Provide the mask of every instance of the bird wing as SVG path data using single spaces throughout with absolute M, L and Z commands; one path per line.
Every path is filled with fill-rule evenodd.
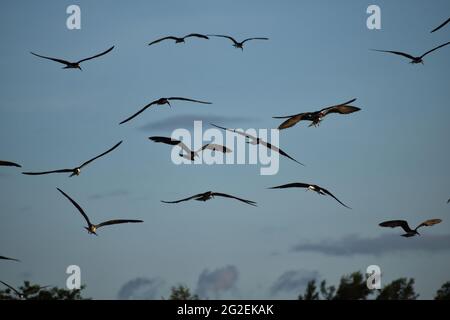
M 195 37 L 206 39 L 209 39 L 209 37 L 205 35 L 196 33 L 192 33 L 190 34 L 185 36 L 184 38 Z
M 235 199 L 250 205 L 255 206 L 256 206 L 256 202 L 249 200 L 244 199 L 230 195 L 223 193 L 213 192 L 212 195 L 215 196 L 219 196 L 229 198 Z
M 450 18 L 447 19 L 447 20 L 437 27 L 430 32 L 431 33 L 432 33 L 440 29 L 450 22 Z
M 199 193 L 201 194 L 197 194 L 190 197 L 174 201 L 162 201 L 160 202 L 167 203 L 178 203 L 191 200 L 197 198 L 198 198 L 204 195 L 204 193 Z
M 302 120 L 310 120 L 308 119 L 311 114 L 312 113 L 302 113 L 290 117 L 290 118 L 279 125 L 278 129 L 280 130 L 284 129 L 289 128 L 295 125 Z M 285 117 L 272 117 L 275 118 L 287 118 Z
M 127 122 L 131 120 L 137 116 L 151 106 L 157 102 L 159 100 L 155 100 L 146 105 L 141 109 L 137 112 L 128 118 L 119 123 L 120 124 L 126 123 Z
M 88 225 L 89 226 L 93 225 L 92 224 L 89 219 L 85 212 L 84 211 L 78 203 L 76 202 L 69 196 L 64 192 L 61 189 L 57 188 L 57 190 L 65 196 L 78 210 L 85 219 Z
M 361 109 L 357 107 L 346 105 L 342 105 L 338 106 L 335 106 L 326 108 L 320 111 L 325 115 L 330 114 L 330 113 L 349 114 L 355 112 L 362 110 Z
M 31 52 L 30 52 L 32 55 L 42 58 L 50 60 L 63 64 L 68 65 L 72 63 L 66 60 L 60 59 L 44 56 Z
M 285 152 L 281 149 L 265 141 L 261 140 L 259 140 L 261 145 L 263 145 L 272 150 L 279 153 L 280 154 L 290 159 L 303 166 L 305 165 L 301 163 L 292 157 L 290 156 Z
M 233 151 L 225 146 L 216 144 L 206 144 L 200 149 L 203 150 L 208 149 L 214 151 L 219 151 L 225 153 L 229 153 Z
M 20 167 L 22 166 L 18 164 L 13 162 L 8 161 L 4 161 L 0 160 L 0 166 L 9 166 Z
M 122 219 L 118 220 L 111 220 L 103 222 L 95 226 L 98 228 L 109 225 L 119 224 L 128 223 L 141 223 L 144 221 L 140 220 L 125 220 Z
M 230 129 L 216 125 L 211 123 L 212 126 L 228 131 L 244 136 L 250 139 L 257 140 L 257 138 L 252 135 L 248 134 L 244 132 L 238 131 L 235 129 Z
M 386 221 L 379 224 L 379 226 L 384 227 L 391 227 L 389 228 L 401 227 L 404 231 L 408 233 L 412 232 L 412 231 L 407 222 L 408 221 L 402 220 L 389 220 L 391 221 Z
M 113 46 L 111 47 L 105 51 L 101 53 L 91 57 L 80 60 L 77 62 L 78 64 L 82 62 L 87 61 L 92 59 L 97 58 L 106 54 L 113 50 L 115 46 Z
M 446 42 L 448 43 L 445 43 L 441 45 L 439 45 L 439 46 L 432 49 L 423 54 L 420 58 L 422 58 L 432 52 L 449 44 L 450 44 L 450 42 Z
M 148 44 L 149 46 L 160 42 L 166 40 L 170 39 L 172 40 L 176 40 L 179 38 L 172 36 L 166 36 L 168 37 L 164 37 L 156 40 Z
M 371 49 L 374 51 L 390 53 L 406 57 L 407 58 L 414 60 L 416 58 L 414 57 L 413 56 L 403 52 L 395 51 L 383 50 Z
M 229 39 L 235 44 L 239 44 L 233 37 L 225 35 L 221 35 L 211 34 L 212 35 L 207 35 L 209 36 L 220 37 Z
M 118 142 L 118 143 L 108 150 L 97 156 L 83 163 L 80 167 L 81 168 L 82 168 L 92 162 L 101 157 L 102 157 L 107 154 L 111 152 L 119 146 L 123 141 Z
M 48 171 L 42 172 L 22 172 L 22 174 L 27 175 L 42 175 L 54 173 L 70 173 L 74 171 L 73 169 L 61 169 L 59 170 Z
M 0 256 L 0 260 L 8 260 L 13 261 L 20 262 L 20 260 L 13 258 L 6 257 L 4 256 Z
M 242 41 L 242 45 L 243 44 L 248 41 L 253 40 L 269 40 L 269 38 L 263 37 L 251 37 L 253 38 L 248 38 Z
M 17 290 L 13 287 L 6 283 L 0 280 L 1 283 L 10 289 L 14 292 L 19 296 L 23 295 Z
M 322 112 L 322 113 L 327 111 L 328 110 L 338 107 L 342 106 L 346 106 L 350 104 L 351 103 L 352 103 L 358 99 L 356 98 L 354 98 L 350 100 L 343 103 L 338 104 L 334 105 L 324 108 L 318 112 Z
M 182 148 L 182 149 L 188 153 L 192 152 L 191 151 L 183 142 L 178 140 L 168 137 L 152 136 L 154 137 L 149 137 L 149 139 L 157 143 L 162 143 L 170 145 L 177 145 Z
M 293 188 L 307 188 L 311 185 L 304 183 L 290 183 L 288 184 L 282 185 L 269 188 L 270 189 L 276 189 Z
M 432 226 L 436 224 L 440 223 L 443 221 L 440 219 L 429 219 L 431 220 L 427 220 L 423 222 L 419 225 L 417 226 L 416 230 L 421 227 L 424 226 Z
M 330 192 L 328 190 L 321 187 L 319 187 L 321 191 L 322 190 L 325 193 L 332 197 L 338 202 L 345 207 L 349 209 L 352 209 L 346 205 L 342 202 Z
M 199 103 L 204 104 L 213 104 L 210 102 L 208 102 L 192 99 L 180 97 L 169 97 L 171 98 L 167 98 L 167 100 L 176 100 L 187 101 Z

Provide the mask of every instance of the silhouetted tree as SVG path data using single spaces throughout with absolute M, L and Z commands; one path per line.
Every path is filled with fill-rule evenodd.
M 20 300 L 24 299 L 29 300 L 89 300 L 82 297 L 80 292 L 86 287 L 82 285 L 80 289 L 69 290 L 55 287 L 41 288 L 41 286 L 34 284 L 32 284 L 28 281 L 24 281 L 24 285 L 16 289 L 24 295 L 19 296 L 9 288 L 3 289 L 5 290 L 0 290 L 0 300 Z
M 335 286 L 326 286 L 326 282 L 327 281 L 323 280 L 320 285 L 320 290 L 322 297 L 326 300 L 331 300 L 334 298 L 336 290 Z
M 372 290 L 368 288 L 366 283 L 367 279 L 362 273 L 358 271 L 359 272 L 353 272 L 352 274 L 343 276 L 340 281 L 340 284 L 333 299 L 334 300 L 366 300 L 369 295 L 372 294 Z
M 433 298 L 436 300 L 450 300 L 450 281 L 449 281 L 445 283 L 441 286 L 441 288 L 436 292 L 436 296 Z
M 400 278 L 393 281 L 389 284 L 383 287 L 383 288 L 375 299 L 379 300 L 416 300 L 419 295 L 415 293 L 414 286 L 414 279 Z
M 308 282 L 307 287 L 305 291 L 304 295 L 302 295 L 300 294 L 298 298 L 300 300 L 319 300 L 319 293 L 315 290 L 317 290 L 316 281 L 314 280 L 312 280 Z
M 199 300 L 199 296 L 195 294 L 191 294 L 190 290 L 187 286 L 180 285 L 179 286 L 171 288 L 171 294 L 169 298 L 169 300 Z

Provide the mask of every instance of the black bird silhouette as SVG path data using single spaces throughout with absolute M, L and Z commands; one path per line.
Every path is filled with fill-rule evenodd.
M 19 299 L 26 299 L 27 297 L 27 295 L 23 292 L 21 292 L 16 289 L 10 285 L 0 280 L 0 284 L 1 283 L 7 287 L 14 292 Z M 42 289 L 48 288 L 50 286 L 46 285 L 48 286 L 40 286 L 35 289 L 36 291 L 36 293 Z
M 384 227 L 391 227 L 389 228 L 401 227 L 406 233 L 401 236 L 406 237 L 412 237 L 416 235 L 420 235 L 418 231 L 417 231 L 420 227 L 425 226 L 432 226 L 441 222 L 443 221 L 440 219 L 431 219 L 425 221 L 418 225 L 415 229 L 411 229 L 408 224 L 407 221 L 403 220 L 396 220 L 386 221 L 379 224 L 379 226 Z
M 63 169 L 50 171 L 40 172 L 21 172 L 25 175 L 42 175 L 54 173 L 71 173 L 70 177 L 77 176 L 81 173 L 81 169 L 92 162 L 101 157 L 111 152 L 119 146 L 122 142 L 123 141 L 120 141 L 114 146 L 108 150 L 101 154 L 85 162 L 78 167 L 77 167 L 70 169 Z
M 20 169 L 21 165 L 18 164 L 13 162 L 0 160 L 0 166 L 8 166 L 19 167 Z
M 20 262 L 20 260 L 13 258 L 2 256 L 0 256 L 0 260 L 7 260 L 11 261 Z
M 185 43 L 185 39 L 191 37 L 195 37 L 205 39 L 209 39 L 208 36 L 196 33 L 192 33 L 182 37 L 169 36 L 158 39 L 148 44 L 149 46 L 160 42 L 166 40 L 174 40 L 176 44 L 177 43 Z
M 144 221 L 140 220 L 126 220 L 122 219 L 118 220 L 112 220 L 106 221 L 96 225 L 91 223 L 88 217 L 84 211 L 79 204 L 75 202 L 72 198 L 62 191 L 61 189 L 57 188 L 57 190 L 67 198 L 78 210 L 84 218 L 86 221 L 88 226 L 84 228 L 89 232 L 87 233 L 97 235 L 96 232 L 98 228 L 109 225 L 128 223 L 141 223 Z
M 62 68 L 65 69 L 77 69 L 82 70 L 80 66 L 80 63 L 102 56 L 108 53 L 114 49 L 114 45 L 112 47 L 105 51 L 101 53 L 91 57 L 80 60 L 76 62 L 71 62 L 66 60 L 55 58 L 44 56 L 31 52 L 30 53 L 38 57 L 45 59 L 51 60 L 65 65 L 66 66 Z
M 356 100 L 356 97 L 346 102 L 336 105 L 324 108 L 322 110 L 314 112 L 307 112 L 289 116 L 276 116 L 272 118 L 281 119 L 290 118 L 284 122 L 277 128 L 280 130 L 292 127 L 302 120 L 310 121 L 312 122 L 308 127 L 315 126 L 315 127 L 319 126 L 324 117 L 328 115 L 333 113 L 344 114 L 348 114 L 362 110 L 360 108 L 348 105 Z
M 305 165 L 301 163 L 290 156 L 285 152 L 279 148 L 261 139 L 247 133 L 235 130 L 236 129 L 230 129 L 216 125 L 211 123 L 212 126 L 225 130 L 244 136 L 250 141 L 246 142 L 249 143 L 253 145 L 255 145 L 259 144 L 265 146 L 265 147 L 274 151 L 290 159 L 299 164 L 304 166 Z
M 230 198 L 240 201 L 253 206 L 256 206 L 256 202 L 240 198 L 230 195 L 223 193 L 208 191 L 207 192 L 198 194 L 195 195 L 184 199 L 173 201 L 162 201 L 160 202 L 173 204 L 178 203 L 190 200 L 203 201 L 207 201 L 214 198 L 216 196 Z
M 222 145 L 214 144 L 210 143 L 203 145 L 198 151 L 193 151 L 188 147 L 181 141 L 167 137 L 154 136 L 148 138 L 157 143 L 162 143 L 175 146 L 179 146 L 185 153 L 180 153 L 179 155 L 189 160 L 194 161 L 200 152 L 206 149 L 219 152 L 226 153 L 232 152 L 232 150 Z
M 390 53 L 402 56 L 407 58 L 411 60 L 410 63 L 413 64 L 420 64 L 418 63 L 424 64 L 423 58 L 430 53 L 441 48 L 450 44 L 450 42 L 447 42 L 432 49 L 426 52 L 420 56 L 416 57 L 406 53 L 398 51 L 381 50 L 373 49 L 372 50 L 374 51 Z
M 131 120 L 137 116 L 148 108 L 154 105 L 165 105 L 165 104 L 169 105 L 170 108 L 171 106 L 170 101 L 177 101 L 175 100 L 193 102 L 203 104 L 212 104 L 211 102 L 207 102 L 193 99 L 178 97 L 171 97 L 167 98 L 161 98 L 151 102 L 145 106 L 137 112 L 128 118 L 119 123 L 121 124 L 125 123 Z
M 248 38 L 244 40 L 241 42 L 239 42 L 232 37 L 230 36 L 225 35 L 221 35 L 211 34 L 212 35 L 207 35 L 209 36 L 220 37 L 230 39 L 233 43 L 233 45 L 235 48 L 243 50 L 243 46 L 245 42 L 252 40 L 269 40 L 269 38 L 263 37 L 256 37 Z
M 450 22 L 450 18 L 447 19 L 447 20 L 437 27 L 430 32 L 431 33 L 432 33 L 439 30 L 440 29 Z
M 316 192 L 321 195 L 328 195 L 332 197 L 338 202 L 345 207 L 349 209 L 352 209 L 346 205 L 342 202 L 330 192 L 327 190 L 317 185 L 304 183 L 289 183 L 291 184 L 287 184 L 269 188 L 270 189 L 274 189 L 295 188 L 305 188 L 306 190 L 310 190 Z

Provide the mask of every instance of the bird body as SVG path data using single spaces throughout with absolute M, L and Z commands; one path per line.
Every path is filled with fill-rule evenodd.
M 272 118 L 278 119 L 282 119 L 289 118 L 286 120 L 278 127 L 279 131 L 296 125 L 299 122 L 303 120 L 312 122 L 308 127 L 314 126 L 316 127 L 320 125 L 321 121 L 329 114 L 335 113 L 342 114 L 348 114 L 362 110 L 357 107 L 349 105 L 349 104 L 357 100 L 355 98 L 346 102 L 321 109 L 321 110 L 313 112 L 306 112 L 288 116 L 277 116 Z
M 169 36 L 158 39 L 148 44 L 149 46 L 160 42 L 166 40 L 174 40 L 177 44 L 181 43 L 185 43 L 185 39 L 191 37 L 195 37 L 205 39 L 209 39 L 208 36 L 196 33 L 192 33 L 183 37 Z
M 411 64 L 424 64 L 423 58 L 427 55 L 441 48 L 450 44 L 450 42 L 447 42 L 432 49 L 426 52 L 420 56 L 414 56 L 404 52 L 396 51 L 384 50 L 372 49 L 372 51 L 376 51 L 381 52 L 390 53 L 408 58 L 409 59 Z
M 114 46 L 113 46 L 101 53 L 75 62 L 71 62 L 66 60 L 55 58 L 50 57 L 41 55 L 31 52 L 30 53 L 35 56 L 45 59 L 57 62 L 66 65 L 62 68 L 65 69 L 78 69 L 81 71 L 80 63 L 102 56 L 108 53 L 114 49 Z
M 109 153 L 111 152 L 119 146 L 123 141 L 120 141 L 115 145 L 111 148 L 99 155 L 85 162 L 79 166 L 71 169 L 62 169 L 50 171 L 38 172 L 22 172 L 22 174 L 27 175 L 42 175 L 54 173 L 71 173 L 70 176 L 71 177 L 75 176 L 79 176 L 81 172 L 81 169 L 97 159 L 104 156 Z
M 243 51 L 243 46 L 245 42 L 252 40 L 269 40 L 269 38 L 263 37 L 258 37 L 248 38 L 240 42 L 230 36 L 224 35 L 210 34 L 212 35 L 207 35 L 209 36 L 226 38 L 232 41 L 235 48 L 240 49 Z
M 202 193 L 186 198 L 174 201 L 162 201 L 160 202 L 172 204 L 183 202 L 190 200 L 202 201 L 204 202 L 214 198 L 216 196 L 230 198 L 240 201 L 253 206 L 256 206 L 256 202 L 253 201 L 240 198 L 230 195 L 223 193 L 215 192 L 211 191 L 207 191 L 207 192 Z
M 178 155 L 192 161 L 194 161 L 197 156 L 198 158 L 199 153 L 207 149 L 209 150 L 221 152 L 228 153 L 232 152 L 232 150 L 223 145 L 213 144 L 209 143 L 204 145 L 199 149 L 197 151 L 193 151 L 181 141 L 167 137 L 153 136 L 148 138 L 155 142 L 160 143 L 164 143 L 170 145 L 178 146 L 185 152 Z
M 352 209 L 346 205 L 342 202 L 330 192 L 326 189 L 314 184 L 302 183 L 290 183 L 288 184 L 282 185 L 274 187 L 268 188 L 271 189 L 275 189 L 296 188 L 304 188 L 307 190 L 313 191 L 321 195 L 328 195 L 335 199 L 338 202 L 343 206 L 349 209 Z
M 163 105 L 167 104 L 170 108 L 171 106 L 170 101 L 174 100 L 185 101 L 203 104 L 213 104 L 210 102 L 202 101 L 198 100 L 180 97 L 171 97 L 167 98 L 160 98 L 149 103 L 142 108 L 137 112 L 131 116 L 119 123 L 119 124 L 123 124 L 131 120 L 143 112 L 150 107 L 154 105 Z
M 79 204 L 63 191 L 61 189 L 57 188 L 57 190 L 73 204 L 84 218 L 87 223 L 87 227 L 83 227 L 89 232 L 87 233 L 97 235 L 96 230 L 97 232 L 97 229 L 104 226 L 111 225 L 127 223 L 141 223 L 144 221 L 140 220 L 131 220 L 127 219 L 113 220 L 106 221 L 99 224 L 95 224 L 91 223 L 90 219 Z
M 244 136 L 248 139 L 249 139 L 248 143 L 254 145 L 263 145 L 263 146 L 280 154 L 303 166 L 305 165 L 301 163 L 292 157 L 288 155 L 288 154 L 278 147 L 271 144 L 259 138 L 244 132 L 239 131 L 234 129 L 230 129 L 216 125 L 211 123 L 212 126 L 228 131 Z
M 391 227 L 389 228 L 401 227 L 406 233 L 400 236 L 407 237 L 412 237 L 420 234 L 417 230 L 422 227 L 425 226 L 432 226 L 441 222 L 443 221 L 440 219 L 431 219 L 425 221 L 418 225 L 415 229 L 411 229 L 407 221 L 403 220 L 395 220 L 385 221 L 379 224 L 379 226 L 384 227 Z

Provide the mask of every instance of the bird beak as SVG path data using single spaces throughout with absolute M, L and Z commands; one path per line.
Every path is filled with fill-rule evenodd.
M 80 71 L 83 71 L 81 67 L 79 65 L 78 68 Z

